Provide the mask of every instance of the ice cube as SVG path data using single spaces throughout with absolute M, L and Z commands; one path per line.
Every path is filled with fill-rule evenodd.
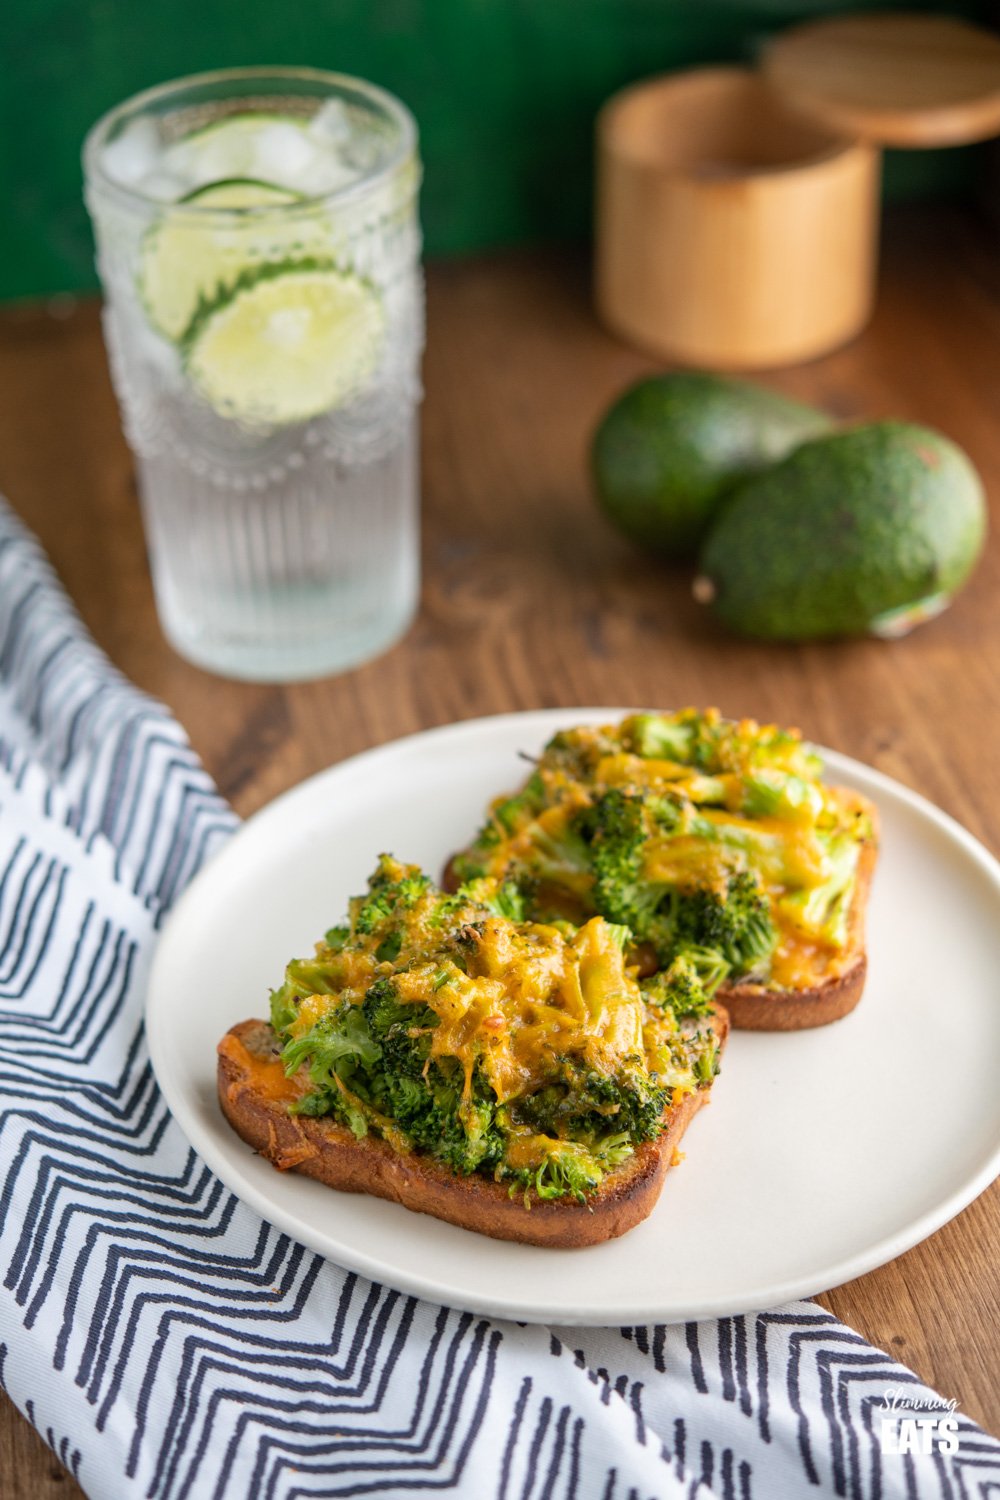
M 195 186 L 195 169 L 196 159 L 188 141 L 182 139 L 171 143 L 166 147 L 162 157 L 161 168 L 169 175 L 183 182 L 187 191 Z
M 330 99 L 323 104 L 311 119 L 307 128 L 307 133 L 323 146 L 341 145 L 349 139 L 352 129 L 351 121 L 343 101 L 339 99 Z
M 162 157 L 162 141 L 157 123 L 153 118 L 145 116 L 130 121 L 120 133 L 104 147 L 102 154 L 102 167 L 109 178 L 124 186 L 133 186 L 157 168 Z
M 356 179 L 357 172 L 334 157 L 325 153 L 318 153 L 307 182 L 301 188 L 311 196 L 322 196 L 332 192 Z
M 187 183 L 174 175 L 161 170 L 155 170 L 142 177 L 135 185 L 143 195 L 156 201 L 172 203 L 179 201 L 188 191 Z
M 382 137 L 375 130 L 368 132 L 354 132 L 340 147 L 340 158 L 343 163 L 356 176 L 372 171 L 378 166 L 383 155 L 384 145 Z
M 186 190 L 193 190 L 214 182 L 253 175 L 254 151 L 254 128 L 238 117 L 206 128 L 171 143 L 164 152 L 163 167 L 168 173 L 184 183 Z
M 263 181 L 277 184 L 298 191 L 304 190 L 303 185 L 319 154 L 318 148 L 302 126 L 291 121 L 272 121 L 260 128 L 255 139 L 255 159 L 251 174 Z

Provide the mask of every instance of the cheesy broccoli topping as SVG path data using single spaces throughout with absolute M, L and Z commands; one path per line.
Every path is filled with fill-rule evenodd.
M 579 923 L 596 914 L 631 929 L 633 955 L 644 968 L 660 968 L 685 954 L 696 962 L 710 987 L 725 982 L 751 982 L 777 989 L 804 988 L 840 973 L 854 960 L 858 936 L 853 907 L 861 850 L 875 834 L 864 799 L 821 782 L 822 761 L 795 730 L 724 720 L 716 710 L 686 710 L 677 714 L 633 714 L 618 725 L 570 729 L 554 736 L 520 791 L 496 800 L 473 845 L 453 860 L 453 871 L 462 881 L 484 876 L 511 884 L 522 896 L 527 916 L 539 921 L 562 917 Z
M 672 1108 L 691 1092 L 709 1087 L 717 1069 L 718 1046 L 709 999 L 693 965 L 684 960 L 645 984 L 626 956 L 629 931 L 596 915 L 581 923 L 523 921 L 523 901 L 515 887 L 482 877 L 447 896 L 418 869 L 384 855 L 365 895 L 352 900 L 348 924 L 330 930 L 311 959 L 293 961 L 271 1002 L 272 1024 L 282 1041 L 285 1073 L 296 1082 L 289 1106 L 296 1114 L 333 1115 L 360 1136 L 372 1131 L 400 1151 L 426 1151 L 458 1173 L 481 1172 L 531 1195 L 585 1199 L 612 1169 L 661 1132 Z

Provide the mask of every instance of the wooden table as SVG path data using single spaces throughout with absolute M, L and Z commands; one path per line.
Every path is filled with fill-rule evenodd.
M 127 675 L 173 708 L 225 795 L 246 815 L 300 778 L 371 745 L 454 719 L 501 711 L 578 704 L 718 704 L 725 712 L 798 724 L 808 736 L 873 764 L 930 797 L 1000 852 L 1000 535 L 955 609 L 902 642 L 770 648 L 732 639 L 691 601 L 688 576 L 646 563 L 608 530 L 590 499 L 585 468 L 586 438 L 610 398 L 651 364 L 601 332 L 590 313 L 585 263 L 571 254 L 519 254 L 431 268 L 424 421 L 425 583 L 421 614 L 404 643 L 379 661 L 340 678 L 286 688 L 225 683 L 188 666 L 166 647 L 156 623 L 130 464 L 106 370 L 96 305 L 6 311 L 0 318 L 0 484 L 43 542 L 96 640 Z M 852 419 L 893 415 L 938 425 L 969 450 L 1000 509 L 1000 259 L 973 221 L 944 209 L 905 214 L 891 223 L 877 319 L 855 345 L 807 367 L 767 377 L 765 383 Z M 989 1429 L 1000 1431 L 1000 1185 L 995 1185 L 956 1220 L 896 1262 L 821 1297 L 823 1304 L 904 1362 Z M 0 1495 L 38 1499 L 77 1492 L 54 1458 L 8 1404 L 0 1414 Z

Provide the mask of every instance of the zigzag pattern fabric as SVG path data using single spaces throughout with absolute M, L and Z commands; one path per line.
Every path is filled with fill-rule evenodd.
M 559 1329 L 506 1324 L 421 1302 L 331 1266 L 249 1212 L 200 1162 L 169 1115 L 151 1072 L 141 1027 L 143 991 L 158 928 L 178 893 L 236 825 L 171 715 L 127 684 L 90 641 L 35 541 L 0 501 L 0 1278 L 0 1382 L 93 1500 L 297 1500 L 301 1497 L 402 1496 L 418 1491 L 494 1500 L 782 1500 L 803 1495 L 951 1500 L 994 1493 L 1000 1484 L 1000 1444 L 956 1412 L 954 1436 L 922 1453 L 917 1432 L 885 1442 L 886 1391 L 933 1415 L 940 1400 L 913 1375 L 814 1304 L 679 1328 Z

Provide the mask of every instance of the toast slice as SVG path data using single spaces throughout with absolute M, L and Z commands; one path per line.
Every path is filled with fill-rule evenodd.
M 628 1159 L 615 1168 L 583 1204 L 573 1199 L 544 1200 L 476 1173 L 461 1176 L 422 1152 L 397 1150 L 385 1140 L 370 1134 L 358 1139 L 351 1130 L 329 1118 L 291 1114 L 288 1107 L 310 1087 L 305 1069 L 288 1079 L 280 1059 L 280 1041 L 269 1023 L 250 1019 L 233 1027 L 219 1042 L 217 1080 L 221 1109 L 235 1132 L 278 1169 L 298 1171 L 343 1192 L 365 1192 L 493 1238 L 552 1248 L 576 1248 L 597 1244 L 625 1234 L 649 1215 L 659 1196 L 667 1170 L 678 1161 L 678 1145 L 693 1116 L 710 1095 L 707 1089 L 689 1094 L 665 1115 L 662 1134 L 639 1145 Z M 728 1016 L 719 1007 L 709 1020 L 721 1050 L 728 1032 Z

